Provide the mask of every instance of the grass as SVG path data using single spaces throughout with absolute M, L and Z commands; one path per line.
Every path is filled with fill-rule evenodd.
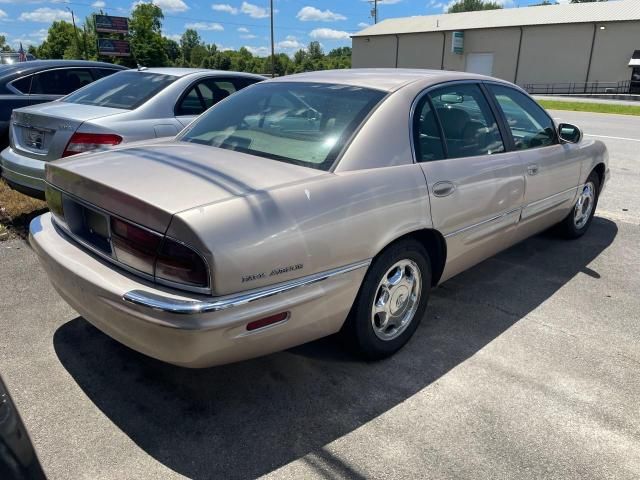
M 14 235 L 26 236 L 28 225 L 32 218 L 46 211 L 46 203 L 40 200 L 29 197 L 18 192 L 12 189 L 2 180 L 0 180 L 0 241 L 8 238 Z
M 630 115 L 640 116 L 640 106 L 634 106 L 613 104 L 609 104 L 585 102 L 557 101 L 555 100 L 540 100 L 539 102 L 544 108 L 554 110 L 563 110 L 598 113 Z

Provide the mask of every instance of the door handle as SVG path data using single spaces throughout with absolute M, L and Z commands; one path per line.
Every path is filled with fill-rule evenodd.
M 448 181 L 442 181 L 434 184 L 433 188 L 433 192 L 434 196 L 439 197 L 445 197 L 452 194 L 455 190 L 455 186 L 452 182 Z
M 531 164 L 527 166 L 527 173 L 531 176 L 537 175 L 539 171 L 539 168 L 537 164 Z

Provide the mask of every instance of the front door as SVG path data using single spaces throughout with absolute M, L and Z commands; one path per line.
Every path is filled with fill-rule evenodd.
M 519 153 L 525 172 L 525 192 L 522 216 L 521 236 L 526 236 L 562 220 L 572 208 L 580 178 L 581 154 L 579 145 L 560 143 L 554 122 L 545 111 L 528 96 L 518 90 L 502 84 L 486 83 L 487 88 L 494 97 L 512 136 L 515 149 Z
M 430 197 L 432 222 L 435 228 L 444 235 L 447 245 L 447 264 L 442 281 L 511 245 L 514 240 L 524 195 L 524 172 L 517 152 L 507 152 L 503 136 L 487 98 L 477 83 L 457 82 L 429 91 L 419 99 L 414 116 L 414 143 L 417 159 L 426 178 Z

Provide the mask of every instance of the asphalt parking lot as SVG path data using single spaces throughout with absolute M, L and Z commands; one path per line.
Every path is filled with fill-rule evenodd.
M 238 478 L 463 478 L 640 478 L 640 297 L 640 117 L 553 111 L 554 116 L 577 124 L 609 145 L 612 175 L 589 233 L 579 241 L 563 241 L 545 232 L 458 276 L 433 291 L 427 315 L 412 341 L 395 357 L 378 363 L 366 363 L 347 355 L 333 338 L 255 360 L 206 370 L 187 370 L 162 364 L 123 347 L 88 324 L 57 296 L 28 246 L 19 239 L 0 243 L 0 370 L 22 414 L 48 476 L 55 479 Z

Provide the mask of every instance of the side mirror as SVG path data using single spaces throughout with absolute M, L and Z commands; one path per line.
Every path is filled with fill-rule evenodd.
M 560 140 L 564 143 L 570 143 L 577 144 L 582 140 L 583 134 L 579 127 L 571 124 L 565 123 L 561 123 L 558 127 L 558 132 Z

